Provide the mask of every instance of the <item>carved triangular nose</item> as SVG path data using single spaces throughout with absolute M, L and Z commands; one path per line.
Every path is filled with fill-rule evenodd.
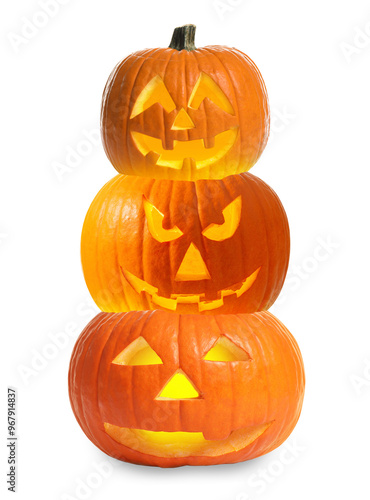
M 182 370 L 178 370 L 165 385 L 156 399 L 195 399 L 201 396 L 192 383 Z
M 195 127 L 194 123 L 193 122 L 188 114 L 183 107 L 176 116 L 172 126 L 170 130 L 187 130 Z
M 208 271 L 207 267 L 199 251 L 195 245 L 191 243 L 176 274 L 175 281 L 195 281 L 207 279 L 210 279 L 210 275 Z

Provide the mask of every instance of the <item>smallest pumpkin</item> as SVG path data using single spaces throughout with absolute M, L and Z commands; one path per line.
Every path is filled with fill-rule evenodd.
M 101 115 L 102 138 L 107 156 L 118 172 L 140 176 L 178 180 L 219 179 L 248 170 L 255 164 L 265 147 L 269 131 L 269 107 L 265 85 L 258 69 L 251 59 L 239 50 L 222 46 L 210 46 L 198 49 L 194 45 L 195 26 L 189 25 L 176 29 L 169 48 L 144 50 L 132 54 L 118 64 L 111 74 L 104 90 Z

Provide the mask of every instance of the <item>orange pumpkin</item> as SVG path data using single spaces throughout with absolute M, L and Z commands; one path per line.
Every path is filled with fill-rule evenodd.
M 302 358 L 295 340 L 285 327 L 271 313 L 263 312 L 247 315 L 224 315 L 209 317 L 173 314 L 162 311 L 135 312 L 117 314 L 101 313 L 90 322 L 80 336 L 73 351 L 69 373 L 69 391 L 71 404 L 78 423 L 89 439 L 104 452 L 118 459 L 135 463 L 168 467 L 187 465 L 204 465 L 239 462 L 262 455 L 276 448 L 290 435 L 300 415 L 304 390 L 304 372 Z
M 82 233 L 81 252 L 84 275 L 89 291 L 100 309 L 106 312 L 119 312 L 148 309 L 162 309 L 180 313 L 210 314 L 243 312 L 252 312 L 269 308 L 277 297 L 283 285 L 289 258 L 289 228 L 285 212 L 276 194 L 262 181 L 248 172 L 221 180 L 181 181 L 157 180 L 132 176 L 119 175 L 106 184 L 93 201 L 87 214 Z
M 194 43 L 195 26 L 176 28 L 170 48 L 144 50 L 130 55 L 116 66 L 109 78 L 103 94 L 101 118 L 103 144 L 109 160 L 120 173 L 177 180 L 217 179 L 249 170 L 259 158 L 267 142 L 269 130 L 269 106 L 264 82 L 258 69 L 251 59 L 239 50 L 222 46 L 212 46 L 196 49 Z

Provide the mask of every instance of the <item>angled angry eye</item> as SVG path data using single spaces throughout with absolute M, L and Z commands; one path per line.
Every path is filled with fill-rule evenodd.
M 196 83 L 189 100 L 188 107 L 192 109 L 198 109 L 200 105 L 205 98 L 209 98 L 213 103 L 226 112 L 232 115 L 236 115 L 235 114 L 234 110 L 228 98 L 227 97 L 215 81 L 207 74 L 202 72 L 199 77 Z
M 224 219 L 224 223 L 218 224 L 213 223 L 203 230 L 202 234 L 209 239 L 215 241 L 223 241 L 233 236 L 240 223 L 242 201 L 241 196 L 239 196 L 235 199 L 222 210 L 222 212 Z
M 249 361 L 251 358 L 248 353 L 238 346 L 232 342 L 226 337 L 222 335 L 212 347 L 206 354 L 203 358 L 203 360 L 208 361 L 222 362 L 243 361 Z
M 149 230 L 151 234 L 157 241 L 162 242 L 169 242 L 177 239 L 183 235 L 183 232 L 176 226 L 170 229 L 163 228 L 163 224 L 164 216 L 157 208 L 144 197 L 143 198 L 143 203 L 148 225 Z
M 155 351 L 151 348 L 146 340 L 142 337 L 139 337 L 134 341 L 116 356 L 112 362 L 113 364 L 131 366 L 148 365 L 152 365 L 163 364 L 162 360 Z
M 131 119 L 140 114 L 150 107 L 156 103 L 161 104 L 164 109 L 168 112 L 170 112 L 176 109 L 176 106 L 163 81 L 161 77 L 158 75 L 149 82 L 141 92 L 136 101 L 131 114 L 130 119 Z

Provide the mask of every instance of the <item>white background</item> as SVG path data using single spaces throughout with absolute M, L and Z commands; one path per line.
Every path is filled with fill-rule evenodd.
M 219 0 L 144 0 L 114 1 L 60 0 L 58 13 L 45 19 L 38 0 L 1 2 L 1 181 L 0 185 L 1 347 L 1 438 L 2 490 L 6 490 L 6 385 L 18 387 L 19 499 L 109 498 L 246 500 L 251 499 L 367 499 L 369 495 L 370 434 L 370 327 L 368 319 L 370 268 L 369 186 L 370 96 L 370 6 L 367 0 Z M 101 94 L 108 75 L 118 61 L 137 49 L 168 46 L 174 27 L 187 23 L 197 24 L 196 45 L 219 44 L 238 47 L 258 64 L 268 88 L 273 120 L 273 135 L 265 152 L 252 171 L 273 187 L 283 202 L 290 221 L 292 245 L 290 269 L 281 297 L 271 310 L 291 330 L 300 345 L 306 365 L 307 389 L 302 416 L 293 434 L 279 450 L 253 461 L 235 465 L 164 470 L 126 464 L 109 459 L 89 442 L 76 423 L 68 402 L 67 375 L 70 352 L 81 329 L 97 312 L 85 286 L 79 258 L 80 234 L 85 213 L 99 188 L 115 174 L 98 140 L 62 177 L 55 174 L 56 161 L 66 165 L 68 151 L 80 148 L 85 134 L 98 130 Z M 104 463 L 105 477 L 95 475 L 95 464 Z M 60 348 L 50 348 L 58 333 Z M 29 23 L 38 25 L 32 33 Z

